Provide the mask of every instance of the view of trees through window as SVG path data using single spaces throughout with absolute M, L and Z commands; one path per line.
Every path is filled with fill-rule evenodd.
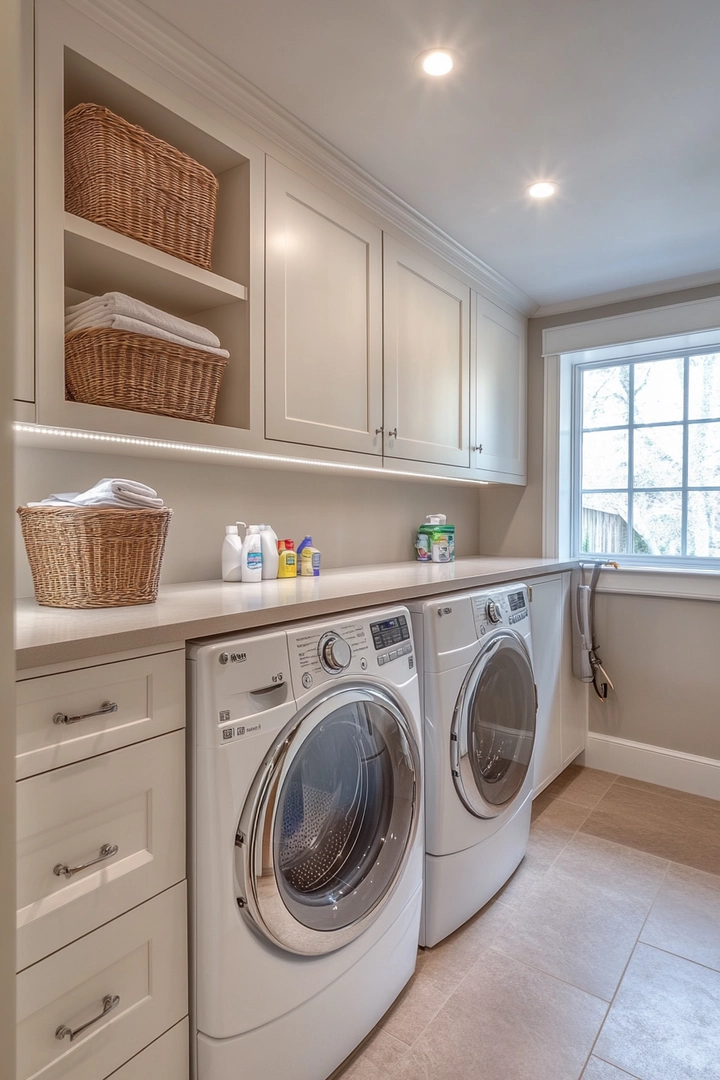
M 720 557 L 720 352 L 580 367 L 579 403 L 582 415 L 580 458 L 581 485 L 577 525 L 580 551 L 592 554 L 625 554 L 709 558 Z

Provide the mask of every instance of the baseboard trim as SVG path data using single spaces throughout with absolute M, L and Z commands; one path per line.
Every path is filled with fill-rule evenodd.
M 589 732 L 584 763 L 589 767 L 615 773 L 636 779 L 715 799 L 720 799 L 720 761 L 601 734 Z

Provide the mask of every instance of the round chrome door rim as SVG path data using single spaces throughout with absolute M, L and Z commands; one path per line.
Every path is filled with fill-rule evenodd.
M 534 686 L 534 679 L 531 658 L 523 637 L 512 629 L 501 629 L 484 638 L 482 646 L 465 677 L 457 699 L 452 719 L 450 748 L 451 770 L 457 792 L 466 808 L 478 818 L 493 819 L 503 814 L 517 797 L 517 791 L 503 804 L 494 805 L 484 799 L 475 779 L 469 754 L 469 716 L 468 707 L 472 703 L 475 691 L 488 663 L 504 642 L 512 644 L 526 662 Z M 533 729 L 533 745 L 537 731 Z
M 403 704 L 389 691 L 373 683 L 358 680 L 329 688 L 303 707 L 280 733 L 265 758 L 253 781 L 241 815 L 235 852 L 235 862 L 241 910 L 259 932 L 283 950 L 300 955 L 321 955 L 335 951 L 359 937 L 377 918 L 390 899 L 403 875 L 417 832 L 422 797 L 420 752 L 412 723 Z M 274 871 L 258 876 L 256 867 L 263 867 L 263 852 L 272 851 L 279 794 L 290 767 L 307 738 L 340 704 L 369 700 L 388 710 L 396 721 L 410 749 L 414 782 L 412 817 L 402 856 L 393 878 L 368 911 L 363 916 L 347 926 L 327 931 L 313 929 L 298 921 L 285 905 Z M 311 715 L 314 722 L 306 724 Z

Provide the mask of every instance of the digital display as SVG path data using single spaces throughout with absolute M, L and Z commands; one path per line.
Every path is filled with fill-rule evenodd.
M 409 639 L 410 635 L 405 615 L 371 624 L 370 628 L 373 639 L 375 650 L 380 650 Z
M 525 605 L 524 593 L 522 592 L 513 593 L 508 595 L 510 610 L 513 612 L 524 609 Z

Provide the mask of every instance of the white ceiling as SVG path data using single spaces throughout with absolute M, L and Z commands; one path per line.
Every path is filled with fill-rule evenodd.
M 720 270 L 720 0 L 311 0 L 202 0 L 146 0 L 147 6 L 237 71 L 542 305 L 687 276 Z M 457 49 L 461 63 L 442 81 L 420 76 L 414 63 L 418 53 L 435 45 Z M 524 188 L 540 177 L 557 180 L 561 194 L 546 203 L 530 202 Z

